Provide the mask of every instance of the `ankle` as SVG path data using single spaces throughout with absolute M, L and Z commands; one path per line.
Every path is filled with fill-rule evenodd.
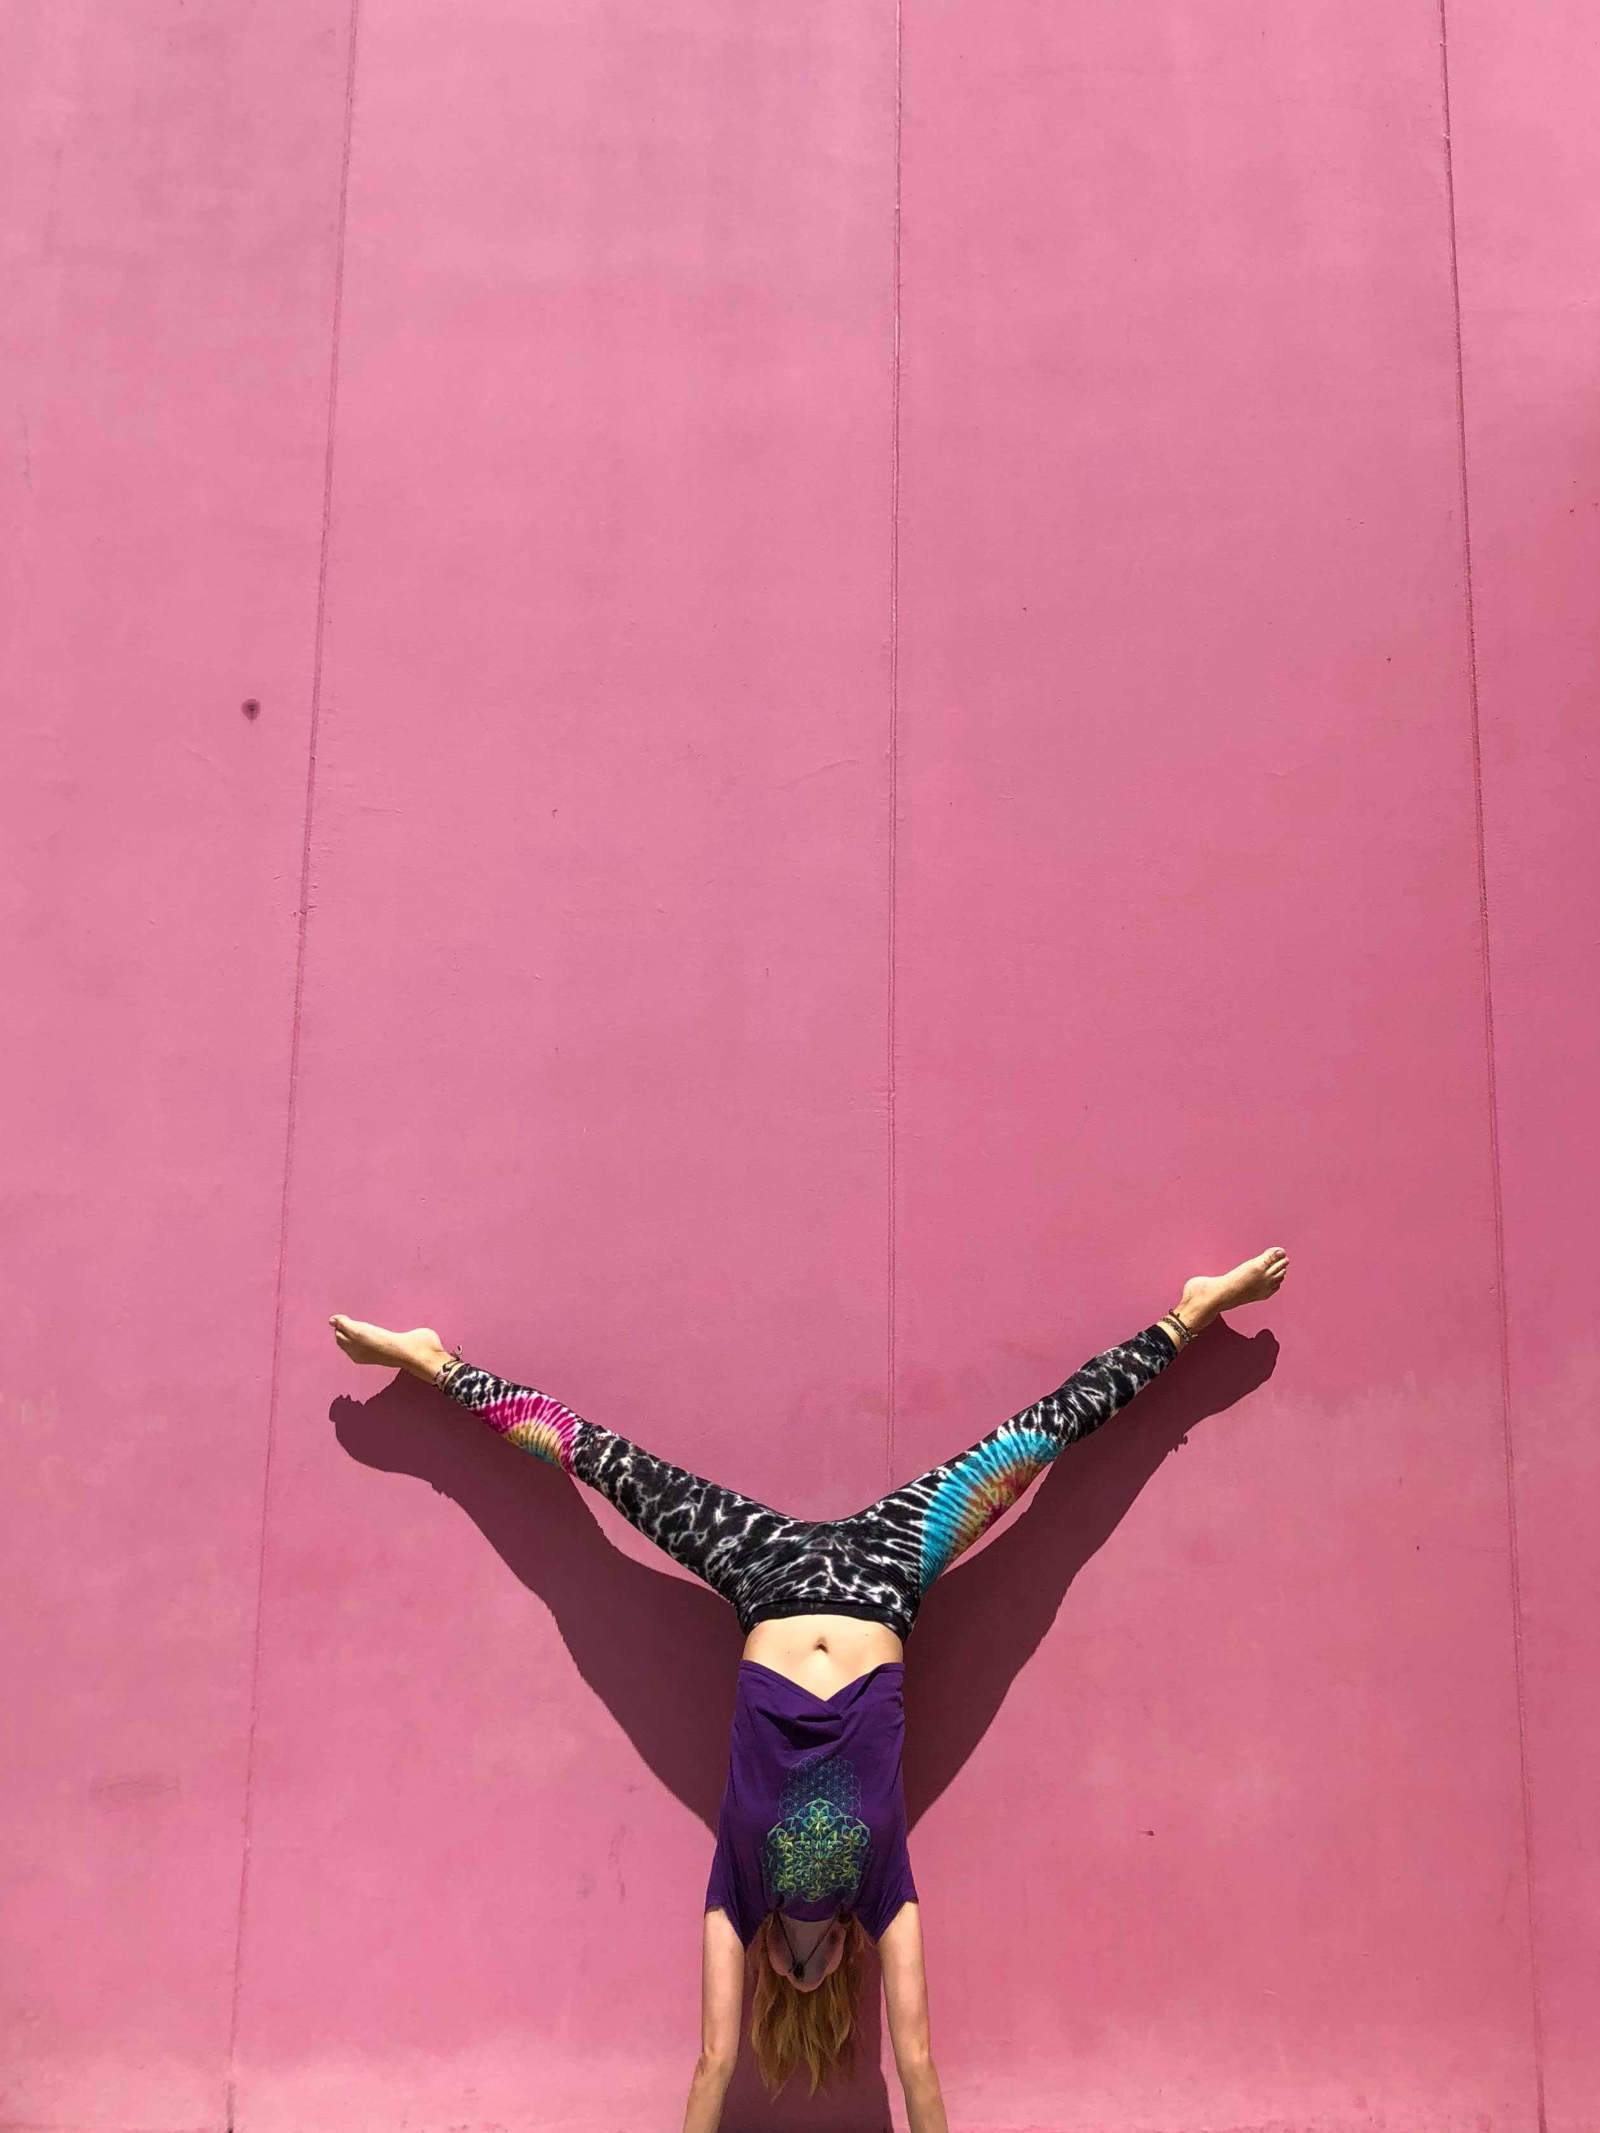
M 436 1383 L 442 1366 L 451 1358 L 451 1354 L 434 1335 L 429 1334 L 420 1338 L 408 1348 L 402 1367 L 411 1374 L 428 1383 Z
M 1198 1335 L 1220 1315 L 1220 1300 L 1212 1293 L 1196 1292 L 1196 1284 L 1188 1284 L 1174 1309 L 1192 1336 Z

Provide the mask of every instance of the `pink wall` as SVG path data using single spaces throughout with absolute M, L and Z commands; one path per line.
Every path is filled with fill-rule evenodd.
M 9 1610 L 2 2126 L 154 2133 L 675 2126 L 696 2040 L 698 1926 L 739 1643 L 732 1615 L 616 1520 L 413 1385 L 357 1376 L 331 1346 L 328 1310 L 420 1323 L 672 1456 L 803 1513 L 841 1512 L 975 1436 L 1167 1303 L 1180 1276 L 1281 1239 L 1296 1257 L 1284 1297 L 1214 1336 L 931 1594 L 911 1648 L 909 1783 L 942 2075 L 961 2133 L 1575 2132 L 1598 2125 L 1594 1451 L 1595 675 L 1600 519 L 1594 387 L 1600 56 L 1577 0 L 931 5 L 556 4 L 65 0 L 0 16 L 7 287 L 6 607 Z M 877 2018 L 852 2096 L 770 2112 L 743 2076 L 727 2127 L 904 2125 Z

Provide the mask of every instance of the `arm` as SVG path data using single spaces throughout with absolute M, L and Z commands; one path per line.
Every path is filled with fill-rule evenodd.
M 736 2064 L 744 1981 L 744 1949 L 727 1914 L 719 1908 L 705 1912 L 702 1951 L 702 2040 L 687 2104 L 683 2133 L 718 2133 L 725 2097 Z
M 948 2124 L 930 2044 L 927 1993 L 919 1905 L 912 1900 L 903 1905 L 877 1944 L 888 2021 L 895 2060 L 904 2095 L 910 2133 L 948 2133 Z

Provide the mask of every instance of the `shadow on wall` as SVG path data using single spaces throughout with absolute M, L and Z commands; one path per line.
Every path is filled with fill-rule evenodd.
M 543 1462 L 510 1451 L 487 1430 L 463 1428 L 463 1411 L 403 1376 L 366 1404 L 340 1397 L 331 1409 L 338 1439 L 350 1456 L 374 1469 L 416 1475 L 458 1503 L 521 1582 L 548 1606 L 577 1668 L 656 1776 L 715 1833 L 742 1640 L 732 1609 L 708 1588 L 635 1562 L 610 1545 L 575 1486 Z M 1114 1420 L 1056 1460 L 1037 1484 L 1028 1507 L 930 1588 L 907 1646 L 905 1784 L 910 1827 L 942 1795 L 981 1740 L 1015 1677 L 1048 1632 L 1075 1575 L 1109 1537 L 1160 1463 L 1199 1423 L 1228 1409 L 1271 1377 L 1279 1350 L 1270 1331 L 1246 1339 L 1221 1322 L 1178 1372 L 1165 1373 Z M 881 2070 L 879 1995 L 864 1994 L 858 2080 L 848 2089 L 807 2099 L 798 2077 L 774 2103 L 764 2096 L 745 2047 L 724 2117 L 726 2132 L 826 2125 L 836 2133 L 879 2133 L 891 2123 Z
M 1031 1505 L 1013 1524 L 929 1588 L 907 1649 L 905 1787 L 911 1828 L 949 1786 L 983 1737 L 1015 1677 L 1045 1637 L 1075 1576 L 1109 1538 L 1154 1472 L 1195 1426 L 1231 1407 L 1266 1382 L 1276 1367 L 1279 1346 L 1269 1330 L 1245 1338 L 1220 1321 L 1177 1370 L 1164 1373 L 1108 1424 L 1055 1459 L 1037 1484 Z
M 584 1492 L 542 1461 L 511 1452 L 487 1430 L 462 1428 L 463 1412 L 401 1377 L 369 1402 L 339 1398 L 331 1411 L 340 1443 L 352 1457 L 374 1469 L 417 1475 L 458 1503 L 521 1582 L 550 1608 L 576 1667 L 656 1776 L 715 1833 L 742 1640 L 731 1608 L 707 1587 L 636 1562 L 611 1546 L 584 1502 Z M 1270 1331 L 1247 1339 L 1221 1323 L 1179 1371 L 1164 1374 L 1109 1424 L 1066 1452 L 1042 1476 L 1026 1509 L 930 1588 L 907 1648 L 905 1781 L 911 1827 L 954 1779 L 983 1736 L 1015 1677 L 1046 1635 L 1075 1576 L 1109 1537 L 1154 1471 L 1194 1426 L 1232 1406 L 1271 1376 L 1279 1349 Z

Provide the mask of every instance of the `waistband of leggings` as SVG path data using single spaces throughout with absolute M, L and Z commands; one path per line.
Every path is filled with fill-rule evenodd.
M 741 1628 L 746 1634 L 761 1621 L 817 1614 L 840 1615 L 877 1623 L 903 1639 L 909 1634 L 910 1625 L 887 1619 L 881 1606 L 842 1598 L 826 1600 L 811 1599 L 759 1604 L 748 1617 L 741 1617 Z

